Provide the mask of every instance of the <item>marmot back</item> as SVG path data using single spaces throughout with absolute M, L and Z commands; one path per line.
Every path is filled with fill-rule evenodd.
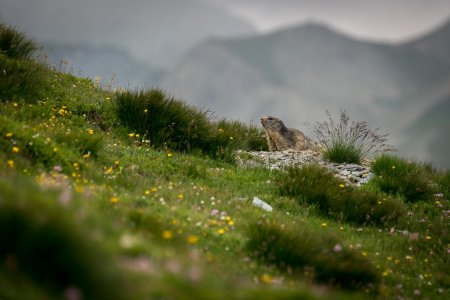
M 261 123 L 265 130 L 269 148 L 270 151 L 282 151 L 291 149 L 296 151 L 311 150 L 315 150 L 315 146 L 313 142 L 300 131 L 296 129 L 287 128 L 281 120 L 277 118 L 270 116 L 265 116 L 261 118 Z

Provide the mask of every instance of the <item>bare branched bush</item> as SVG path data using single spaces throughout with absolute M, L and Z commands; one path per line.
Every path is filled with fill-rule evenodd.
M 335 122 L 331 116 L 330 112 L 326 110 L 328 121 L 318 122 L 310 125 L 319 144 L 323 149 L 325 157 L 331 161 L 342 163 L 342 162 L 353 163 L 360 163 L 364 160 L 372 158 L 378 153 L 397 150 L 393 146 L 386 143 L 388 134 L 382 134 L 378 133 L 379 127 L 373 130 L 369 128 L 368 123 L 364 121 L 350 121 L 350 117 L 345 110 L 341 110 L 339 122 Z

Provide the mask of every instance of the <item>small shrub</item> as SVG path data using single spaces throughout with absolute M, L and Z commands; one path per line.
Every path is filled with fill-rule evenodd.
M 386 144 L 388 134 L 379 134 L 377 129 L 373 130 L 369 128 L 367 122 L 363 121 L 352 121 L 350 124 L 350 118 L 345 111 L 341 110 L 339 124 L 333 120 L 329 111 L 325 111 L 328 117 L 328 121 L 321 122 L 317 122 L 311 126 L 318 142 L 324 150 L 324 155 L 328 160 L 339 163 L 355 163 L 359 164 L 364 160 L 372 157 L 379 152 L 392 151 L 396 150 L 391 146 Z
M 382 224 L 387 223 L 397 218 L 403 210 L 403 205 L 398 200 L 391 198 L 384 198 L 374 192 L 359 190 L 347 185 L 326 169 L 311 165 L 300 168 L 289 168 L 286 173 L 281 173 L 277 179 L 278 190 L 281 195 L 292 197 L 299 202 L 317 206 L 320 212 L 327 216 L 344 221 L 359 224 Z
M 0 26 L 0 52 L 6 56 L 12 59 L 29 59 L 33 53 L 37 50 L 36 44 L 23 33 L 5 24 L 1 23 Z
M 379 187 L 381 191 L 394 195 L 400 195 L 404 197 L 406 201 L 411 202 L 423 201 L 429 199 L 433 194 L 433 189 L 430 183 L 430 171 L 426 168 L 415 163 L 406 161 L 395 156 L 384 154 L 377 158 L 372 164 L 372 170 L 378 176 L 371 180 Z
M 247 229 L 249 237 L 246 247 L 249 252 L 257 259 L 267 263 L 275 265 L 283 270 L 303 271 L 304 269 L 313 268 L 314 278 L 319 282 L 336 284 L 345 288 L 361 288 L 370 285 L 375 285 L 379 280 L 379 276 L 374 267 L 370 262 L 355 251 L 344 247 L 340 245 L 338 240 L 332 236 L 308 230 L 304 227 L 299 226 L 295 227 L 290 225 L 282 227 L 274 223 L 264 222 L 260 224 L 250 224 Z

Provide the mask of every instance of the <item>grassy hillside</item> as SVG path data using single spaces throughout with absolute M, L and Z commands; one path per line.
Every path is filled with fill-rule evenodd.
M 393 157 L 381 157 L 374 166 L 377 176 L 362 189 L 350 187 L 314 166 L 286 173 L 259 168 L 241 169 L 233 161 L 233 150 L 266 150 L 265 141 L 258 128 L 226 120 L 212 121 L 207 113 L 171 97 L 159 90 L 137 91 L 118 91 L 100 87 L 100 83 L 57 72 L 29 58 L 33 45 L 16 56 L 10 55 L 11 43 L 0 43 L 0 87 L 0 299 L 360 299 L 364 297 L 382 298 L 442 298 L 449 290 L 449 210 L 450 175 Z M 250 204 L 255 195 L 275 208 L 269 212 Z M 3 26 L 0 33 L 2 39 L 7 28 Z

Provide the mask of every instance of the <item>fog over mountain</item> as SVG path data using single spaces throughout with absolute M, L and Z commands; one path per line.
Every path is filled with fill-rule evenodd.
M 114 46 L 128 52 L 136 59 L 157 67 L 165 67 L 172 66 L 186 50 L 190 48 L 198 42 L 210 36 L 225 37 L 254 33 L 254 28 L 245 21 L 231 15 L 224 9 L 200 0 L 124 0 L 2 0 L 0 7 L 1 16 L 5 21 L 18 27 L 37 39 L 41 42 L 56 42 L 63 44 L 86 46 Z
M 450 167 L 446 152 L 450 149 L 450 143 L 447 137 L 448 118 L 442 118 L 442 111 L 446 111 L 450 94 L 450 64 L 446 62 L 446 57 L 433 55 L 428 53 L 445 53 L 440 49 L 450 43 L 446 33 L 450 26 L 450 22 L 435 32 L 418 40 L 430 40 L 426 47 L 427 53 L 417 47 L 414 41 L 399 45 L 369 42 L 354 39 L 321 24 L 312 23 L 257 36 L 232 39 L 213 39 L 200 44 L 189 52 L 179 65 L 167 74 L 160 85 L 177 96 L 189 99 L 190 103 L 216 111 L 220 115 L 257 123 L 260 115 L 271 114 L 282 118 L 290 126 L 308 131 L 303 122 L 312 122 L 323 119 L 325 108 L 337 113 L 341 109 L 347 109 L 353 119 L 367 121 L 373 126 L 391 133 L 391 140 L 403 154 L 421 160 L 433 161 L 438 165 Z M 431 157 L 431 149 L 436 153 L 435 144 L 446 150 Z

